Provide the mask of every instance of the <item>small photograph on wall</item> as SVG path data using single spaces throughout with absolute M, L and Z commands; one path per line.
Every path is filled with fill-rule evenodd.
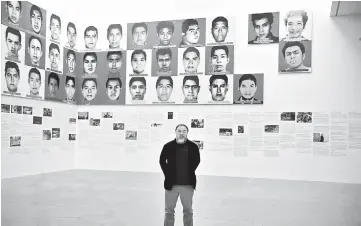
M 10 105 L 8 104 L 1 104 L 1 112 L 4 113 L 10 113 Z
M 88 120 L 89 118 L 89 112 L 78 112 L 78 120 Z
M 49 130 L 43 130 L 43 140 L 51 140 L 51 132 L 53 131 Z
M 119 51 L 113 50 L 111 51 L 106 52 L 106 56 L 103 58 L 106 58 L 106 63 L 109 76 L 116 76 L 125 77 L 126 75 L 126 69 L 127 63 L 126 65 L 127 56 L 127 52 L 118 50 Z M 100 63 L 102 64 L 102 61 L 100 60 L 101 61 Z
M 75 77 L 71 76 L 66 76 L 65 79 L 65 99 L 62 101 L 69 104 L 76 104 L 77 101 L 75 96 L 76 90 L 76 85 L 75 81 L 76 81 Z
M 191 128 L 204 128 L 204 119 L 191 119 Z
M 313 142 L 321 143 L 325 142 L 323 143 L 329 142 L 329 135 L 325 133 L 313 133 Z
M 138 22 L 136 23 L 128 23 L 127 26 L 127 49 L 129 50 L 142 49 L 151 49 L 152 47 L 152 43 L 150 39 L 150 32 L 154 32 L 153 29 L 150 29 L 150 22 Z
M 75 77 L 76 75 L 76 67 L 79 66 L 77 63 L 76 59 L 78 54 L 76 54 L 76 53 L 73 49 L 63 48 L 63 69 L 64 75 L 68 76 L 72 76 Z
M 284 11 L 280 12 L 280 39 L 287 42 L 290 41 L 312 41 L 312 36 L 313 24 L 312 19 L 313 15 L 312 12 L 301 9 L 296 10 L 292 10 Z
M 32 115 L 33 112 L 33 108 L 32 107 L 24 106 L 23 107 L 23 114 L 26 115 Z
M 23 1 L 1 1 L 1 23 L 4 24 L 14 27 L 19 27 L 23 29 L 26 29 L 25 22 L 27 20 L 29 20 L 29 14 L 26 9 L 29 7 L 27 5 L 30 3 Z
M 27 2 L 29 4 L 25 4 L 24 11 L 25 9 L 25 14 L 23 18 L 24 25 L 25 29 L 33 35 L 43 37 L 41 38 L 46 38 L 47 25 L 46 21 L 47 15 L 47 11 L 37 5 Z
M 46 56 L 46 70 L 47 70 L 61 74 L 62 74 L 63 70 L 63 48 L 58 44 L 53 42 L 49 42 L 47 43 Z
M 220 128 L 219 131 L 219 136 L 233 136 L 233 133 L 232 128 Z
M 211 46 L 216 45 L 233 45 L 236 35 L 236 18 L 233 16 L 218 16 L 214 17 L 211 17 L 207 18 L 206 24 L 206 41 L 207 45 Z
M 89 122 L 90 126 L 95 126 L 96 127 L 100 126 L 100 119 L 96 119 L 90 118 Z
M 83 105 L 90 105 L 94 104 L 99 92 L 98 93 L 98 89 L 101 84 L 98 83 L 99 79 L 98 79 L 94 77 L 85 77 L 87 78 L 79 79 L 78 82 L 79 92 L 77 93 L 81 95 L 77 97 L 77 100 L 78 104 Z M 80 88 L 79 86 L 80 84 Z
M 193 140 L 193 142 L 197 144 L 198 148 L 201 150 L 203 150 L 203 146 L 204 148 L 203 143 L 205 142 L 198 140 Z
M 59 46 L 60 46 L 61 42 L 61 37 L 63 32 L 67 32 L 66 31 L 62 26 L 64 21 L 62 21 L 62 20 L 58 14 L 51 12 L 47 11 L 47 30 L 46 34 L 47 36 L 47 40 L 49 40 L 53 43 Z
M 173 119 L 173 112 L 168 112 L 168 119 Z
M 26 48 L 25 55 L 25 63 L 27 66 L 34 67 L 44 70 L 45 68 L 45 59 L 48 59 L 48 55 L 45 54 L 49 51 L 46 50 L 47 46 L 47 43 L 45 39 L 37 36 L 26 33 L 25 37 L 26 41 L 24 48 Z
M 104 54 L 103 52 L 81 52 L 77 54 L 76 65 L 78 65 L 75 70 L 76 70 L 75 74 L 80 75 L 79 77 L 83 78 L 84 77 L 95 78 L 99 77 L 100 71 L 104 72 L 105 71 L 107 70 L 105 61 Z
M 279 44 L 279 73 L 310 73 L 312 70 L 312 45 L 311 41 L 281 41 Z
M 125 76 L 110 76 L 106 77 L 104 76 L 99 80 L 101 81 L 101 85 L 99 88 L 100 95 L 97 100 L 95 100 L 94 104 L 101 105 L 124 105 L 125 103 L 125 97 L 126 93 L 125 93 L 128 88 L 125 83 L 126 83 L 126 81 Z
M 137 140 L 137 131 L 127 130 L 125 134 L 125 140 Z
M 113 123 L 113 130 L 124 130 L 124 123 Z
M 153 89 L 151 88 L 149 82 L 149 78 L 148 78 L 141 76 L 135 76 L 131 77 L 127 77 L 127 81 L 126 86 L 127 84 L 126 100 L 126 104 L 130 104 L 135 105 L 139 104 L 142 105 L 148 103 L 150 98 L 148 94 L 148 92 Z
M 21 31 L 17 28 L 16 28 L 9 26 L 1 25 L 1 29 L 2 31 L 1 35 L 2 43 L 2 53 L 5 60 L 14 61 L 12 62 L 20 63 L 24 64 L 25 57 L 26 41 L 26 36 L 25 32 Z
M 45 74 L 45 100 L 57 101 L 61 101 L 62 102 L 65 98 L 65 79 L 63 75 L 54 72 L 46 71 Z
M 52 138 L 60 138 L 60 128 L 52 128 Z
M 279 12 L 267 12 L 263 13 L 259 13 L 249 14 L 248 21 L 248 44 L 262 44 L 279 43 Z
M 178 49 L 176 48 L 159 48 L 157 49 L 153 49 L 152 54 L 152 76 L 176 76 L 177 74 L 178 58 Z
M 148 94 L 148 98 L 152 100 L 152 104 L 167 104 L 172 105 L 170 104 L 175 104 L 175 99 L 176 95 L 175 91 L 177 84 L 176 80 L 174 76 L 160 76 L 156 77 L 153 77 L 149 79 L 148 78 L 149 83 L 148 87 L 151 87 L 147 90 Z
M 281 115 L 281 121 L 295 121 L 295 112 L 282 112 Z
M 78 50 L 78 40 L 80 37 L 80 35 L 78 33 L 78 28 L 73 21 L 65 21 L 64 19 L 64 28 L 66 28 L 63 33 L 62 36 L 62 44 L 67 48 L 76 51 Z
M 69 124 L 76 124 L 76 118 L 69 118 Z
M 76 134 L 67 134 L 69 135 L 68 140 L 71 141 L 75 141 L 76 139 Z
M 50 117 L 52 117 L 52 109 L 48 108 L 43 108 L 43 116 Z
M 42 125 L 42 117 L 34 116 L 33 117 L 33 124 Z
M 181 21 L 174 20 L 172 21 L 159 21 L 153 22 L 149 24 L 149 36 L 150 34 L 149 40 L 152 44 L 154 49 L 166 48 L 170 48 L 177 47 L 179 42 L 181 42 L 181 38 L 179 35 L 181 32 Z
M 15 96 L 20 96 L 24 95 L 25 91 L 26 89 L 27 91 L 27 77 L 28 77 L 24 68 L 24 65 L 11 61 L 4 61 L 4 60 L 0 63 L 2 63 L 2 74 L 1 78 L 2 84 L 2 94 L 10 95 Z
M 45 71 L 35 67 L 24 66 L 25 71 L 28 79 L 27 80 L 26 97 L 34 99 L 44 99 L 45 89 Z
M 264 89 L 264 74 L 262 73 L 255 73 L 253 74 L 235 74 L 234 77 L 233 89 L 234 93 L 233 94 L 233 98 L 234 104 L 263 104 L 264 95 L 263 97 Z
M 208 100 L 207 104 L 232 104 L 233 102 L 233 75 L 228 75 L 214 74 L 216 75 L 207 76 L 205 81 L 204 82 L 204 88 L 207 89 L 208 94 L 207 99 Z
M 297 115 L 297 123 L 312 123 L 312 112 L 298 112 Z
M 139 49 L 137 50 L 128 50 L 127 53 L 127 66 L 126 64 L 127 71 L 127 75 L 132 76 L 150 76 L 151 74 L 152 60 L 152 50 L 150 49 Z
M 206 62 L 205 66 L 206 70 L 206 75 L 223 74 L 221 75 L 229 74 L 233 74 L 234 70 L 234 46 L 232 45 L 220 45 L 216 46 L 210 46 L 206 47 L 206 58 L 205 62 Z
M 179 48 L 178 51 L 178 74 L 181 75 L 203 75 L 205 72 L 205 47 L 196 47 L 190 46 L 192 47 L 184 48 Z
M 279 133 L 279 125 L 265 125 L 265 133 Z
M 102 112 L 102 118 L 113 118 L 113 112 Z
M 20 147 L 21 145 L 21 136 L 10 136 L 10 147 Z
M 18 114 L 22 114 L 22 107 L 23 106 L 13 105 L 11 107 L 11 113 Z
M 205 46 L 206 34 L 206 19 L 204 18 L 188 18 L 181 21 L 181 39 L 182 39 L 179 45 L 179 48 L 186 48 L 192 46 L 196 47 Z

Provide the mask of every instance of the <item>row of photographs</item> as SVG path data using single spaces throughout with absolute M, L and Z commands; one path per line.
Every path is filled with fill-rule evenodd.
M 95 21 L 89 26 L 76 25 L 72 22 L 67 20 L 52 12 L 47 11 L 29 2 L 13 1 L 2 1 L 2 23 L 6 25 L 12 26 L 61 44 L 79 51 L 119 49 L 125 50 L 138 49 L 145 49 L 169 47 L 179 47 L 234 44 L 236 39 L 236 26 L 235 17 L 231 16 L 218 16 L 206 18 L 192 18 L 177 20 L 147 22 L 127 23 L 119 23 L 105 24 L 100 21 Z M 289 40 L 300 41 L 312 39 L 312 13 L 305 10 L 292 10 L 283 12 L 270 12 L 249 14 L 248 19 L 248 44 L 260 44 L 277 43 L 281 40 Z M 80 36 L 77 31 L 81 31 Z

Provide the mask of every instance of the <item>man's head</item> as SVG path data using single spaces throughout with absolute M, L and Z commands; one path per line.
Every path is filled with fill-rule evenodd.
M 59 85 L 60 83 L 58 74 L 57 74 L 53 72 L 52 71 L 49 75 L 48 80 L 48 85 L 50 97 L 56 97 L 56 94 L 59 88 Z
M 228 77 L 225 75 L 212 75 L 209 80 L 210 84 L 209 85 L 209 89 L 213 100 L 216 101 L 222 101 L 225 99 L 228 89 Z
M 65 87 L 66 96 L 68 97 L 65 97 L 69 100 L 73 100 L 74 99 L 75 91 L 75 78 L 70 76 L 66 76 Z
M 211 52 L 210 63 L 213 69 L 213 72 L 226 72 L 227 68 L 227 64 L 229 63 L 229 50 L 227 46 L 214 46 L 211 48 Z
M 184 51 L 183 56 L 183 64 L 185 72 L 189 73 L 193 73 L 197 72 L 200 61 L 200 54 L 199 50 L 194 47 L 189 47 Z
M 67 51 L 67 55 L 66 62 L 68 66 L 68 70 L 70 73 L 74 73 L 75 72 L 76 62 L 76 55 L 74 51 L 70 49 Z
M 296 69 L 301 66 L 303 65 L 303 61 L 305 58 L 305 49 L 304 45 L 300 42 L 296 41 L 289 41 L 291 42 L 286 42 L 282 50 L 283 55 L 288 66 L 292 69 Z
M 251 16 L 251 20 L 256 33 L 258 38 L 262 39 L 267 38 L 270 33 L 273 22 L 273 14 L 271 13 L 263 13 L 259 14 L 252 14 Z
M 143 50 L 134 50 L 131 56 L 131 63 L 133 70 L 134 73 L 136 74 L 140 74 L 144 72 L 146 66 L 146 62 L 147 56 L 145 51 Z
M 302 10 L 295 10 L 293 11 L 289 11 L 286 15 L 284 19 L 285 24 L 288 34 L 289 38 L 301 38 L 302 34 L 308 20 L 308 16 L 306 11 Z
M 170 72 L 171 70 L 172 52 L 170 48 L 161 48 L 156 51 L 156 58 L 158 67 L 160 72 Z
M 156 88 L 158 99 L 161 101 L 168 101 L 172 92 L 173 88 L 173 79 L 169 76 L 159 76 L 156 82 Z
M 21 1 L 7 1 L 6 6 L 8 14 L 8 19 L 9 23 L 15 24 L 19 24 L 20 18 L 21 17 L 22 3 Z
M 241 97 L 246 100 L 252 100 L 257 90 L 257 81 L 254 75 L 250 74 L 244 74 L 239 80 L 238 89 L 241 93 Z
M 16 63 L 9 61 L 8 60 L 5 64 L 5 76 L 7 87 L 9 92 L 17 92 L 18 88 L 18 84 L 20 79 L 20 72 L 19 67 Z
M 35 36 L 31 36 L 29 39 L 28 51 L 32 64 L 37 65 L 38 65 L 42 56 L 43 56 L 42 45 L 41 39 Z
M 39 34 L 41 30 L 43 22 L 44 21 L 43 18 L 41 9 L 37 6 L 33 4 L 30 10 L 30 21 L 33 32 L 36 32 L 34 33 Z
M 67 26 L 67 35 L 68 43 L 71 48 L 74 48 L 75 44 L 76 46 L 76 42 L 77 30 L 75 24 L 71 22 L 69 22 Z
M 82 83 L 82 93 L 84 98 L 88 101 L 90 101 L 94 100 L 97 94 L 97 82 L 95 78 L 85 78 Z
M 129 90 L 133 101 L 134 100 L 143 100 L 146 92 L 146 81 L 144 77 L 132 77 L 129 82 Z
M 98 38 L 98 29 L 96 27 L 92 26 L 88 26 L 85 30 L 84 33 L 84 37 L 85 47 L 88 49 L 95 49 L 97 44 Z
M 220 17 L 216 17 L 212 22 L 212 26 L 211 30 L 212 34 L 213 37 L 216 42 L 224 42 L 227 36 L 228 32 L 228 21 L 225 17 L 219 16 Z
M 52 14 L 50 18 L 50 26 L 51 38 L 58 41 L 60 37 L 61 31 L 61 22 L 60 17 L 54 14 Z
M 176 135 L 176 139 L 177 143 L 185 143 L 186 139 L 187 141 L 187 136 L 189 131 L 188 127 L 184 124 L 180 124 L 176 126 L 175 131 Z
M 107 53 L 108 67 L 109 71 L 112 73 L 116 73 L 120 72 L 120 71 L 122 64 L 122 52 L 120 51 L 112 51 Z
M 52 70 L 58 70 L 59 63 L 60 59 L 60 50 L 58 45 L 54 43 L 51 43 L 49 47 L 49 54 L 50 66 Z
M 107 30 L 107 38 L 109 42 L 109 47 L 112 49 L 116 48 L 120 48 L 120 41 L 122 38 L 122 26 L 119 24 L 110 24 Z
M 160 45 L 166 46 L 171 44 L 171 42 L 174 32 L 174 25 L 172 22 L 168 21 L 162 21 L 157 24 L 157 35 L 159 39 L 160 43 Z
M 88 74 L 94 74 L 96 72 L 97 64 L 97 54 L 94 52 L 87 52 L 84 54 L 83 61 L 83 68 L 85 73 Z
M 186 100 L 197 100 L 199 91 L 200 89 L 198 76 L 184 76 L 183 80 L 183 84 L 182 89 L 184 96 Z
M 36 68 L 31 68 L 28 75 L 28 82 L 30 89 L 30 94 L 33 95 L 39 95 L 39 89 L 41 85 L 41 76 L 40 71 Z
M 110 100 L 118 100 L 120 95 L 120 92 L 122 88 L 122 83 L 120 78 L 118 77 L 114 77 L 116 78 L 108 78 L 108 80 L 106 82 L 106 92 L 109 99 Z
M 21 42 L 22 38 L 21 37 L 20 31 L 11 27 L 7 27 L 5 35 L 7 48 L 8 50 L 8 56 L 17 58 L 18 57 L 18 53 L 22 46 Z
M 182 37 L 184 42 L 188 45 L 193 44 L 197 44 L 200 36 L 200 31 L 199 26 L 197 20 L 193 19 L 188 19 L 184 21 L 182 25 Z
M 135 23 L 132 27 L 133 44 L 141 46 L 145 45 L 145 41 L 146 43 L 148 33 L 147 32 L 148 28 L 146 24 L 144 23 Z

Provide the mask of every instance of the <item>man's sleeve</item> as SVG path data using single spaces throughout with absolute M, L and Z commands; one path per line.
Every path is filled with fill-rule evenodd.
M 194 162 L 195 160 L 194 164 L 195 163 L 194 167 L 194 171 L 196 170 L 200 163 L 200 154 L 198 145 L 195 145 L 195 158 Z
M 167 169 L 166 154 L 166 145 L 164 145 L 162 150 L 161 153 L 160 157 L 159 162 L 160 165 L 164 175 L 166 175 Z

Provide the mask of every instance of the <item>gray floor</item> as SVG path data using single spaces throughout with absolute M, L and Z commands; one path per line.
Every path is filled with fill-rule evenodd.
M 54 173 L 2 180 L 2 226 L 9 226 L 137 226 L 163 226 L 164 193 L 162 175 L 151 173 L 119 172 L 77 170 Z M 197 188 L 194 199 L 194 226 L 212 226 L 216 225 L 235 226 L 341 226 L 361 226 L 361 185 L 294 181 L 204 176 L 199 176 Z M 182 226 L 182 208 L 179 200 L 176 209 L 176 226 Z

